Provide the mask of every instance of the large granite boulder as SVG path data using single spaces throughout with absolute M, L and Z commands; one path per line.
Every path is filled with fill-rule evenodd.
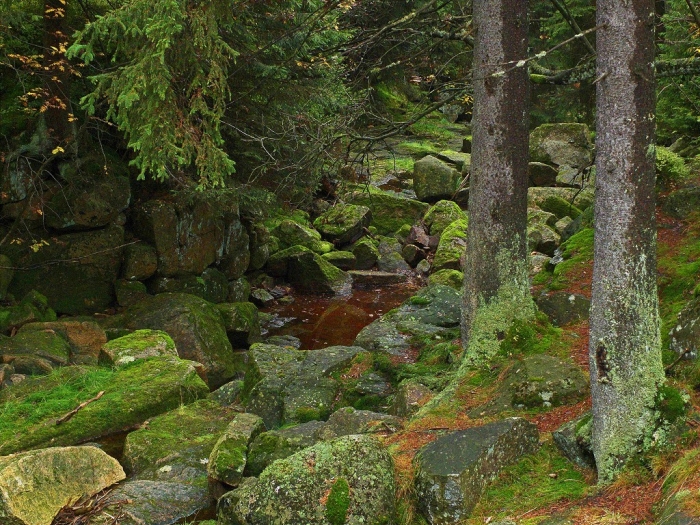
M 102 229 L 64 234 L 56 237 L 45 234 L 22 243 L 4 246 L 2 250 L 18 267 L 29 268 L 25 271 L 16 272 L 9 287 L 9 292 L 16 297 L 22 297 L 33 289 L 47 297 L 49 306 L 59 314 L 78 315 L 102 311 L 114 303 L 114 283 L 119 276 L 124 240 L 124 229 L 120 226 L 112 224 Z M 39 249 L 33 250 L 32 245 Z
M 0 361 L 12 365 L 16 373 L 32 375 L 37 375 L 49 373 L 56 367 L 69 365 L 71 355 L 71 348 L 67 341 L 55 332 L 45 331 L 23 331 L 12 337 L 0 336 Z
M 121 315 L 109 320 L 109 325 L 133 330 L 142 329 L 162 330 L 170 335 L 174 341 L 180 357 L 201 363 L 206 371 L 208 384 L 214 388 L 220 386 L 235 375 L 237 368 L 232 347 L 227 336 L 226 329 L 222 316 L 214 305 L 196 296 L 177 293 L 164 293 L 144 300 L 129 308 Z
M 591 411 L 589 411 L 581 416 L 564 424 L 552 433 L 553 441 L 566 457 L 581 468 L 595 468 L 595 459 L 593 454 L 591 441 L 592 421 Z
M 574 168 L 581 168 L 589 166 L 592 162 L 592 144 L 590 140 L 590 132 L 586 124 L 572 123 L 557 123 L 553 124 L 543 124 L 530 133 L 530 161 L 561 166 L 568 166 Z
M 321 234 L 323 238 L 338 246 L 347 245 L 356 241 L 364 234 L 364 230 L 370 225 L 372 218 L 372 213 L 368 207 L 349 204 L 337 204 L 321 215 L 314 222 L 314 226 Z
M 516 363 L 505 381 L 512 396 L 511 401 L 513 406 L 517 407 L 521 406 L 529 408 L 550 407 L 576 403 L 588 395 L 589 382 L 580 369 L 570 359 L 562 359 L 544 354 L 537 354 L 525 357 Z
M 58 369 L 46 376 L 28 379 L 11 388 L 0 390 L 0 402 L 3 406 L 0 420 L 0 454 L 9 454 L 33 448 L 73 445 L 91 441 L 135 427 L 149 418 L 208 395 L 209 390 L 198 374 L 194 363 L 170 357 L 156 357 L 137 361 L 117 370 L 93 367 L 66 367 Z M 84 401 L 84 406 L 73 414 L 73 410 Z M 41 399 L 41 410 L 37 409 L 36 399 Z
M 443 199 L 450 199 L 455 193 L 459 185 L 461 178 L 460 172 L 448 164 L 428 154 L 427 156 L 414 163 L 413 188 L 418 200 L 426 202 L 433 202 Z
M 450 525 L 468 518 L 488 482 L 494 479 L 502 468 L 514 462 L 523 455 L 536 452 L 539 438 L 537 428 L 531 423 L 519 418 L 511 418 L 486 425 L 452 433 L 442 437 L 422 448 L 414 460 L 416 469 L 415 486 L 419 510 L 431 525 Z
M 356 242 L 350 249 L 351 252 L 355 257 L 356 262 L 355 267 L 356 270 L 368 270 L 375 266 L 378 261 L 381 254 L 378 249 L 378 243 L 369 237 L 365 237 Z
M 124 471 L 117 461 L 98 448 L 90 446 L 81 447 L 57 447 L 30 451 L 8 456 L 0 457 L 0 522 L 4 525 L 51 525 L 54 518 L 63 507 L 74 503 L 85 495 L 92 495 L 124 479 Z
M 372 226 L 376 227 L 379 234 L 384 235 L 393 234 L 405 225 L 411 226 L 424 215 L 429 207 L 426 203 L 400 196 L 393 192 L 384 191 L 370 187 L 367 191 L 355 191 L 345 196 L 347 202 L 368 207 L 372 213 Z
M 217 521 L 219 525 L 245 525 L 294 524 L 321 525 L 351 523 L 364 523 L 368 525 L 377 525 L 392 522 L 395 503 L 393 463 L 388 453 L 376 440 L 368 436 L 353 435 L 326 442 L 318 443 L 287 458 L 273 463 L 258 478 L 223 496 L 219 501 L 217 509 Z

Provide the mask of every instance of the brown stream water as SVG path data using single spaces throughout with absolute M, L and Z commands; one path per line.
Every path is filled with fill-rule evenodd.
M 413 295 L 417 289 L 417 284 L 400 284 L 369 289 L 354 289 L 349 296 L 294 295 L 294 302 L 287 304 L 279 304 L 264 310 L 276 316 L 274 324 L 284 324 L 280 327 L 270 328 L 269 335 L 291 335 L 301 339 L 301 349 L 313 350 L 335 345 L 352 345 L 356 336 L 360 330 Z

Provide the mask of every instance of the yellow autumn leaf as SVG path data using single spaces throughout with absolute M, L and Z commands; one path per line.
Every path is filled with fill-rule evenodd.
M 52 154 L 64 153 L 65 150 L 62 147 L 58 146 L 53 150 L 52 149 Z

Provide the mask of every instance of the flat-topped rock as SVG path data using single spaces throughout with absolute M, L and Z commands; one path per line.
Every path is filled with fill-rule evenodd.
M 351 270 L 347 273 L 353 278 L 353 287 L 356 288 L 366 287 L 385 286 L 404 282 L 408 279 L 405 274 L 382 271 L 360 270 Z

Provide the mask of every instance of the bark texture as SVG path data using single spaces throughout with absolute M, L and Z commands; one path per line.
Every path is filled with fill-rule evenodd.
M 534 314 L 534 307 L 530 296 L 527 271 L 527 238 L 526 234 L 528 150 L 528 102 L 529 84 L 527 67 L 518 63 L 527 57 L 527 3 L 520 0 L 475 0 L 473 4 L 473 18 L 475 29 L 474 67 L 474 112 L 472 122 L 473 139 L 466 257 L 464 266 L 465 276 L 462 328 L 462 338 L 467 364 L 484 364 L 497 352 L 502 339 L 514 320 L 531 318 Z
M 655 397 L 664 375 L 661 359 L 655 252 L 656 234 L 654 215 L 655 134 L 654 30 L 655 0 L 597 0 L 597 25 L 606 25 L 597 32 L 597 138 L 594 272 L 593 279 L 589 350 L 593 408 L 593 446 L 600 482 L 607 483 L 632 455 L 650 443 L 655 423 Z

